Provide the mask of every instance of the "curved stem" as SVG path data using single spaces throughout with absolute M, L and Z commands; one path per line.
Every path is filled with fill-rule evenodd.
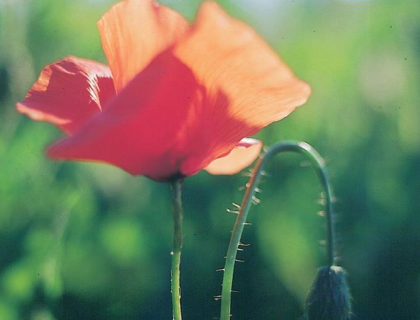
M 172 304 L 173 308 L 173 320 L 182 320 L 181 307 L 180 301 L 181 297 L 180 282 L 180 272 L 181 252 L 183 241 L 182 224 L 183 216 L 183 212 L 181 196 L 182 192 L 182 179 L 171 182 L 172 198 L 172 207 L 174 226 L 173 251 L 171 252 L 172 258 L 171 281 Z
M 328 257 L 329 265 L 334 265 L 334 255 L 335 251 L 334 246 L 334 225 L 332 217 L 333 213 L 332 202 L 332 189 L 323 158 L 319 155 L 317 151 L 308 144 L 303 142 L 281 142 L 272 146 L 266 153 L 261 156 L 254 169 L 251 177 L 247 185 L 247 188 L 240 209 L 238 216 L 235 223 L 227 253 L 224 271 L 223 283 L 221 299 L 221 315 L 220 320 L 226 320 L 230 319 L 231 297 L 234 269 L 238 247 L 241 245 L 240 241 L 242 234 L 253 199 L 255 195 L 255 190 L 259 182 L 265 166 L 272 157 L 282 152 L 296 152 L 307 156 L 316 170 L 319 178 L 325 190 L 326 209 L 325 211 L 327 220 L 328 234 Z

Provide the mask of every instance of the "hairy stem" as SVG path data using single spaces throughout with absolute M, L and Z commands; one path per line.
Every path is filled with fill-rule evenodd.
M 172 198 L 172 207 L 174 226 L 173 249 L 171 253 L 172 257 L 171 282 L 172 303 L 173 307 L 173 320 L 182 320 L 181 308 L 181 304 L 180 273 L 181 251 L 183 242 L 182 223 L 183 217 L 183 212 L 181 196 L 182 192 L 182 180 L 180 179 L 175 181 L 171 182 Z
M 261 156 L 254 169 L 246 190 L 234 227 L 229 245 L 225 263 L 221 301 L 221 313 L 220 320 L 229 320 L 231 316 L 231 297 L 234 269 L 238 249 L 241 245 L 240 241 L 242 234 L 252 202 L 254 196 L 264 168 L 268 161 L 274 156 L 282 152 L 296 152 L 307 156 L 316 170 L 321 183 L 325 190 L 326 210 L 326 218 L 328 229 L 328 261 L 330 266 L 334 265 L 334 226 L 332 217 L 333 213 L 332 202 L 332 190 L 331 186 L 323 158 L 309 144 L 302 142 L 281 142 L 272 146 L 266 153 Z

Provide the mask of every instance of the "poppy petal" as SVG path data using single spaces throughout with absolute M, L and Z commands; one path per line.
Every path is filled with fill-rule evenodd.
M 51 64 L 43 69 L 37 81 L 29 91 L 25 98 L 22 102 L 17 103 L 17 110 L 35 120 L 49 122 L 59 127 L 66 133 L 71 134 L 79 128 L 84 122 L 95 114 L 100 112 L 102 108 L 115 94 L 111 73 L 108 67 L 104 65 L 90 60 L 73 57 L 67 57 L 67 58 Z
M 189 69 L 171 54 L 167 52 L 159 56 L 131 81 L 109 104 L 103 112 L 89 121 L 72 136 L 62 140 L 51 147 L 48 152 L 49 156 L 55 159 L 78 160 L 86 160 L 110 163 L 120 167 L 133 175 L 144 175 L 159 181 L 166 181 L 175 176 L 181 175 L 180 166 L 184 159 L 189 157 L 189 153 L 199 152 L 200 145 L 193 145 L 189 140 L 198 130 L 199 123 L 196 118 L 196 109 L 200 109 L 201 91 L 193 75 Z
M 114 164 L 134 175 L 144 175 L 158 181 L 167 181 L 179 177 L 193 175 L 217 159 L 228 155 L 243 138 L 254 134 L 265 126 L 286 116 L 294 109 L 305 102 L 310 94 L 309 86 L 295 77 L 289 69 L 251 28 L 229 17 L 215 3 L 207 2 L 202 5 L 194 27 L 173 45 L 152 59 L 159 52 L 154 45 L 143 56 L 148 61 L 138 60 L 130 61 L 130 45 L 140 53 L 146 48 L 139 45 L 150 40 L 148 35 L 144 40 L 140 35 L 138 27 L 132 27 L 140 41 L 136 42 L 123 32 L 124 16 L 119 19 L 121 26 L 110 23 L 119 32 L 106 31 L 105 38 L 115 50 L 105 49 L 115 76 L 120 77 L 119 85 L 122 89 L 102 113 L 88 121 L 74 135 L 59 142 L 49 149 L 49 155 L 56 159 L 99 161 Z M 128 0 L 120 7 L 130 6 L 135 11 L 134 3 L 143 6 L 151 1 Z M 130 77 L 122 79 L 124 68 L 134 68 L 129 70 Z M 128 39 L 128 46 L 118 42 L 118 36 Z
M 213 150 L 206 150 L 207 154 L 219 156 L 228 152 L 243 138 L 254 134 L 264 127 L 287 116 L 297 107 L 305 103 L 310 95 L 310 86 L 296 78 L 291 71 L 259 36 L 247 25 L 230 17 L 214 2 L 205 2 L 201 6 L 195 22 L 190 31 L 176 45 L 173 50 L 175 56 L 191 69 L 200 84 L 206 88 L 207 106 L 202 126 L 202 136 L 213 142 L 209 146 Z M 210 159 L 191 159 L 183 164 L 183 172 L 189 172 L 202 165 Z
M 223 175 L 230 175 L 235 174 L 252 164 L 253 161 L 257 158 L 260 153 L 262 146 L 261 141 L 255 139 L 247 138 L 243 138 L 240 142 L 229 154 L 223 157 L 217 159 L 213 161 L 204 169 L 212 174 Z
M 98 22 L 98 26 L 101 37 L 103 49 L 107 58 L 115 81 L 116 91 L 118 92 L 139 72 L 150 63 L 152 59 L 172 45 L 179 36 L 183 34 L 189 25 L 184 18 L 176 12 L 165 6 L 158 4 L 152 0 L 127 0 L 113 6 Z

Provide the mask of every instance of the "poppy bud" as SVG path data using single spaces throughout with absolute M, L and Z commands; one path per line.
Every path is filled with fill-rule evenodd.
M 341 267 L 335 266 L 329 267 L 321 267 L 318 271 L 317 276 L 310 290 L 306 303 L 306 320 L 349 320 L 351 317 L 351 302 L 350 291 L 346 279 L 346 272 Z

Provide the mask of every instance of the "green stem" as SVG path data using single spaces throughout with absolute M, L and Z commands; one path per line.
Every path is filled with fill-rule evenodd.
M 171 182 L 172 198 L 172 207 L 174 226 L 173 251 L 171 252 L 172 258 L 171 281 L 172 304 L 173 306 L 173 320 L 182 320 L 181 308 L 181 304 L 180 273 L 181 251 L 183 242 L 182 223 L 183 217 L 183 212 L 181 196 L 182 192 L 182 179 L 179 179 Z
M 254 169 L 251 177 L 247 185 L 247 188 L 234 227 L 229 245 L 225 263 L 221 301 L 221 315 L 220 320 L 229 320 L 231 316 L 231 297 L 234 269 L 238 247 L 241 245 L 240 241 L 242 234 L 257 186 L 259 182 L 265 166 L 268 161 L 274 156 L 282 152 L 296 152 L 307 156 L 316 170 L 319 178 L 325 190 L 326 212 L 328 231 L 328 257 L 329 265 L 334 265 L 334 226 L 332 216 L 333 212 L 332 203 L 332 190 L 331 186 L 323 158 L 319 155 L 317 151 L 308 144 L 303 142 L 282 142 L 274 145 L 264 154 L 261 156 Z

